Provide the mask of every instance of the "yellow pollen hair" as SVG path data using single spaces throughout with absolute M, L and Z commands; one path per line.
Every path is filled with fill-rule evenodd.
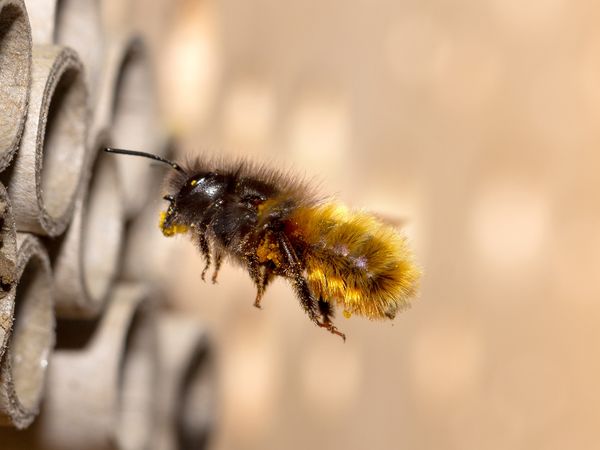
M 380 221 L 369 213 L 349 209 L 335 202 L 298 209 L 293 217 L 297 226 L 297 232 L 309 248 L 305 256 L 307 277 L 311 290 L 315 296 L 331 303 L 337 304 L 343 309 L 345 318 L 355 314 L 374 319 L 392 318 L 397 311 L 407 308 L 416 291 L 420 272 L 414 261 L 404 236 L 397 230 Z

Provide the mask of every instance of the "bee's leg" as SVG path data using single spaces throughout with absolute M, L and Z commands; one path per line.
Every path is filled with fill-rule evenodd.
M 201 253 L 205 259 L 205 266 L 202 271 L 201 278 L 205 282 L 205 276 L 211 264 L 210 249 L 208 240 L 206 236 L 209 225 L 220 208 L 219 208 L 218 204 L 213 204 L 204 212 L 204 220 L 196 225 L 198 246 Z M 218 271 L 220 267 L 220 258 L 217 253 L 217 266 L 213 275 L 213 283 L 215 282 Z
M 264 267 L 262 283 L 263 292 L 263 294 L 267 287 L 274 278 L 275 276 L 271 268 L 267 267 Z
M 211 280 L 213 284 L 217 284 L 217 277 L 221 266 L 223 254 L 219 251 L 215 251 L 215 265 Z
M 198 245 L 201 253 L 205 259 L 205 265 L 202 271 L 201 275 L 201 279 L 205 282 L 205 275 L 211 264 L 210 249 L 207 238 L 203 232 L 198 233 Z
M 303 268 L 289 240 L 285 234 L 279 232 L 278 237 L 278 242 L 282 257 L 286 264 L 287 270 L 287 275 L 300 301 L 301 305 L 309 317 L 309 319 L 318 325 L 320 325 L 318 314 L 318 304 L 310 290 L 307 282 L 303 274 Z
M 344 333 L 340 332 L 333 324 L 331 320 L 334 315 L 334 311 L 331 304 L 320 297 L 318 301 L 318 306 L 321 317 L 321 321 L 317 324 L 321 327 L 325 328 L 332 333 L 337 335 L 341 337 L 345 342 L 346 338 Z
M 261 301 L 264 294 L 266 290 L 266 288 L 270 282 L 274 277 L 272 270 L 267 267 L 263 266 L 259 268 L 259 273 L 257 281 L 257 295 L 255 301 L 254 306 L 260 309 L 261 307 Z
M 322 321 L 324 322 L 328 322 L 333 316 L 334 318 L 334 311 L 331 304 L 328 302 L 322 299 L 322 297 L 319 297 L 318 302 L 318 306 Z
M 267 282 L 265 281 L 266 273 L 266 269 L 263 265 L 262 267 L 255 258 L 251 258 L 247 263 L 247 268 L 250 276 L 257 288 L 257 292 L 254 304 L 255 308 L 261 309 L 261 300 L 264 294 Z

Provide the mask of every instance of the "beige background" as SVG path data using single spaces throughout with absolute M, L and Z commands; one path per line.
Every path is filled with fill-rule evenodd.
M 424 274 L 421 293 L 413 308 L 390 324 L 338 317 L 338 325 L 349 335 L 346 344 L 309 324 L 287 284 L 279 282 L 268 291 L 262 312 L 253 308 L 254 290 L 245 272 L 228 266 L 216 287 L 200 282 L 201 261 L 192 244 L 182 239 L 163 240 L 156 228 L 164 281 L 176 306 L 203 317 L 210 325 L 218 351 L 220 391 L 220 424 L 215 441 L 216 449 L 538 449 L 596 449 L 600 438 L 599 275 L 600 265 L 600 131 L 600 7 L 596 2 L 557 0 L 414 1 L 310 0 L 299 2 L 267 0 L 185 1 L 159 2 L 136 13 L 158 53 L 157 70 L 162 105 L 169 128 L 180 140 L 183 151 L 243 154 L 318 177 L 325 190 L 352 204 L 403 218 Z

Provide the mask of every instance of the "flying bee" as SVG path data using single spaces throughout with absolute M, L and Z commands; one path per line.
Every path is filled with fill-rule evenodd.
M 168 193 L 162 198 L 170 203 L 165 212 L 161 213 L 160 227 L 164 235 L 187 234 L 194 240 L 206 262 L 202 275 L 202 280 L 214 260 L 212 282 L 216 282 L 223 258 L 227 256 L 247 270 L 257 290 L 254 306 L 261 308 L 261 300 L 270 282 L 277 276 L 285 278 L 291 285 L 309 319 L 317 325 L 345 339 L 345 335 L 332 323 L 335 307 L 341 307 L 346 318 L 354 314 L 374 319 L 393 319 L 397 312 L 407 307 L 416 290 L 419 274 L 405 239 L 395 228 L 380 221 L 375 215 L 347 208 L 336 201 L 319 199 L 306 184 L 276 171 L 244 161 L 227 163 L 200 159 L 185 166 L 146 152 L 106 148 L 107 152 L 145 157 L 168 164 L 172 169 L 166 181 Z

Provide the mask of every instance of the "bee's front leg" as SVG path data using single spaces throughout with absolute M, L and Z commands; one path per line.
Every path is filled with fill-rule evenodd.
M 205 275 L 211 264 L 210 249 L 206 236 L 204 231 L 200 231 L 197 237 L 197 241 L 199 249 L 202 255 L 205 259 L 205 265 L 202 271 L 201 275 L 201 279 L 205 282 Z

